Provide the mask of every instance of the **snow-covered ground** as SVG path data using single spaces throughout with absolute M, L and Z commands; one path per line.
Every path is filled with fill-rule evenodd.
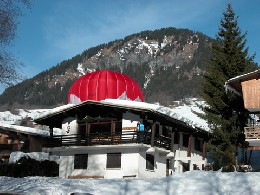
M 183 195 L 188 194 L 197 195 L 213 195 L 217 194 L 236 195 L 236 194 L 243 195 L 258 195 L 260 191 L 260 173 L 252 173 L 254 172 L 242 173 L 236 172 L 230 173 L 198 171 L 192 171 L 179 174 L 174 174 L 173 176 L 147 180 L 131 179 L 111 179 L 107 180 L 81 179 L 66 179 L 42 177 L 11 178 L 9 177 L 0 177 L 0 192 L 16 193 L 38 195 L 36 194 L 61 195 L 77 194 L 112 195 L 136 195 L 140 194 L 145 195 Z

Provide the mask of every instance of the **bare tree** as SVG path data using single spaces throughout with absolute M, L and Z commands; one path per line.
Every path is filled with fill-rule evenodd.
M 31 7 L 30 0 L 1 0 L 0 3 L 0 84 L 4 85 L 5 86 L 9 86 L 18 81 L 22 79 L 22 77 L 20 73 L 19 74 L 21 66 L 22 68 L 22 63 L 17 60 L 12 54 L 6 51 L 8 46 L 11 44 L 14 39 L 16 35 L 17 26 L 19 23 L 18 18 L 23 15 L 23 11 L 21 11 L 25 8 L 29 8 Z

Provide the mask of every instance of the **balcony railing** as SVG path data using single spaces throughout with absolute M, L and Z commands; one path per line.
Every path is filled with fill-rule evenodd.
M 252 139 L 254 140 L 259 139 L 260 141 L 260 126 L 249 126 L 251 127 L 246 127 L 244 128 L 245 138 L 248 139 Z
M 151 133 L 147 132 L 135 131 L 128 131 L 126 132 L 118 132 L 114 133 L 108 132 L 96 133 L 92 133 L 87 136 L 82 136 L 78 134 L 72 135 L 64 135 L 54 136 L 54 137 L 47 140 L 44 140 L 42 144 L 44 148 L 45 147 L 50 148 L 54 147 L 71 146 L 83 146 L 106 145 L 114 145 L 121 144 L 134 143 L 138 143 L 151 144 Z M 166 149 L 170 149 L 170 137 L 160 135 L 156 135 L 154 139 L 154 145 L 158 147 L 161 147 Z

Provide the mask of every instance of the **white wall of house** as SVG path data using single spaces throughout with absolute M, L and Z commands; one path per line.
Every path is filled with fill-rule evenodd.
M 154 170 L 147 170 L 146 167 L 146 150 L 140 152 L 139 160 L 139 167 L 138 172 L 139 178 L 150 179 L 150 178 L 165 177 L 166 175 L 166 154 L 164 153 L 159 153 L 158 151 L 154 151 L 156 152 L 152 154 L 154 157 Z
M 104 179 L 117 178 L 129 178 L 127 177 L 136 178 L 141 178 L 145 179 L 152 178 L 162 177 L 166 176 L 166 153 L 162 153 L 157 151 L 153 154 L 155 159 L 154 170 L 146 170 L 146 151 L 147 149 L 140 145 L 140 147 L 126 148 L 112 148 L 102 149 L 88 150 L 88 165 L 87 169 L 74 169 L 74 154 L 86 154 L 86 150 L 81 149 L 77 150 L 60 152 L 61 157 L 60 158 L 59 177 L 66 178 L 73 176 L 98 176 L 106 178 Z M 116 153 L 121 151 L 121 168 L 106 168 L 107 158 L 107 153 Z
M 138 147 L 128 148 L 108 148 L 104 149 L 104 148 L 100 149 L 93 147 L 93 150 L 86 150 L 82 149 L 74 150 L 69 152 L 65 151 L 60 153 L 61 156 L 60 161 L 59 176 L 63 178 L 67 178 L 70 176 L 100 176 L 106 178 L 113 178 L 134 177 L 138 177 L 138 167 L 139 149 Z M 106 168 L 107 158 L 107 153 L 117 153 L 121 151 L 121 168 Z M 88 165 L 87 169 L 74 169 L 74 154 L 88 154 Z
M 181 132 L 180 135 L 179 144 L 175 144 L 174 146 L 175 154 L 174 156 L 173 170 L 178 173 L 182 173 L 183 172 L 183 168 L 182 163 L 189 163 L 190 167 L 190 170 L 193 170 L 193 165 L 195 164 L 199 170 L 202 170 L 203 163 L 205 166 L 206 160 L 203 160 L 203 155 L 201 151 L 199 151 L 195 150 L 195 137 L 192 136 L 191 147 L 191 156 L 189 157 L 187 157 L 188 148 L 184 146 L 183 145 L 183 135 Z M 201 141 L 202 143 L 202 140 Z
M 59 176 L 63 178 L 67 178 L 70 176 L 100 176 L 106 178 L 122 178 L 126 177 L 147 178 L 166 177 L 166 157 L 167 153 L 156 149 L 154 154 L 154 161 L 155 163 L 154 170 L 146 170 L 146 152 L 148 148 L 140 145 L 140 147 L 131 147 L 125 148 L 118 144 L 118 147 L 114 146 L 103 147 L 100 150 L 99 146 L 88 146 L 87 149 L 83 147 L 77 147 L 75 146 L 73 150 L 61 149 L 60 154 L 61 155 L 60 160 Z M 170 167 L 170 171 L 181 173 L 183 172 L 183 163 L 189 163 L 190 170 L 193 170 L 193 165 L 196 164 L 199 169 L 202 170 L 202 165 L 206 163 L 202 158 L 202 152 L 195 150 L 195 138 L 192 136 L 191 156 L 187 158 L 187 152 L 188 148 L 183 146 L 183 135 L 181 132 L 180 135 L 179 144 L 174 144 L 174 157 L 170 158 L 171 162 Z M 137 124 L 139 122 L 143 122 L 139 116 L 129 112 L 123 113 L 122 126 L 122 131 L 124 132 L 136 130 Z M 62 126 L 62 134 L 64 135 L 77 134 L 78 127 L 76 118 L 71 117 L 64 120 Z M 121 168 L 110 169 L 106 168 L 107 158 L 107 153 L 117 153 L 121 151 Z M 74 154 L 88 154 L 88 165 L 87 169 L 74 169 Z M 160 124 L 159 133 L 162 134 L 163 129 Z

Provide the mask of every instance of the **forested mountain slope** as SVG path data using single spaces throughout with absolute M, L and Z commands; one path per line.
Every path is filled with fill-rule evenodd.
M 149 31 L 145 31 L 128 36 L 123 39 L 113 41 L 88 49 L 69 60 L 65 60 L 50 69 L 43 72 L 14 86 L 7 88 L 0 97 L 0 102 L 2 109 L 10 108 L 17 104 L 21 107 L 25 107 L 29 108 L 36 107 L 40 108 L 59 105 L 67 103 L 67 93 L 74 80 L 86 73 L 96 70 L 103 69 L 107 69 L 121 72 L 135 79 L 143 90 L 146 102 L 158 102 L 164 105 L 169 105 L 174 101 L 188 97 L 198 97 L 199 80 L 205 69 L 205 63 L 210 56 L 210 52 L 209 47 L 214 40 L 198 32 L 194 32 L 187 29 L 164 28 L 159 30 Z

